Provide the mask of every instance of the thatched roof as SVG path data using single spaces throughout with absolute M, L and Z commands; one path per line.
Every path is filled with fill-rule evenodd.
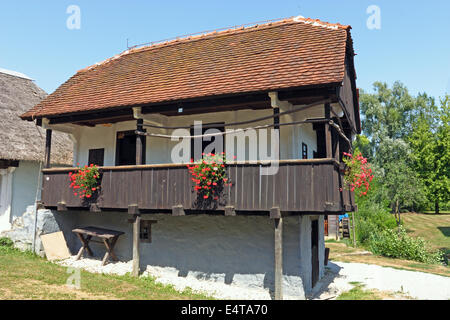
M 44 157 L 45 135 L 45 131 L 41 127 L 37 127 L 33 122 L 23 121 L 19 116 L 37 104 L 47 96 L 46 92 L 39 88 L 31 79 L 20 73 L 0 69 L 0 159 L 9 160 L 20 160 L 43 161 Z M 51 163 L 72 165 L 72 152 L 73 144 L 68 135 L 60 132 L 53 132 L 52 138 Z

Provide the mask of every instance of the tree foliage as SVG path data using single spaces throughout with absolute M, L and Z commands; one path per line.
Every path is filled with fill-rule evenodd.
M 375 82 L 373 86 L 374 92 L 368 93 L 362 92 L 360 98 L 360 108 L 362 116 L 363 135 L 358 135 L 353 145 L 364 154 L 374 166 L 375 172 L 382 183 L 378 189 L 379 195 L 386 200 L 392 211 L 398 213 L 403 209 L 411 210 L 433 206 L 439 212 L 439 203 L 445 204 L 449 199 L 450 141 L 449 121 L 450 117 L 449 107 L 450 101 L 449 97 L 440 100 L 440 106 L 436 105 L 435 100 L 424 93 L 415 96 L 410 95 L 406 87 L 401 82 L 395 82 L 391 88 L 385 83 Z

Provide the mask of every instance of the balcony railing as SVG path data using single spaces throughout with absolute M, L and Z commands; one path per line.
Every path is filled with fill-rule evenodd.
M 276 206 L 282 212 L 305 213 L 318 213 L 337 214 L 355 209 L 353 193 L 344 188 L 340 165 L 335 159 L 310 159 L 306 160 L 280 160 L 278 174 L 272 175 L 260 175 L 261 169 L 268 164 L 260 162 L 253 164 L 235 162 L 227 164 L 227 174 L 233 185 L 225 187 L 218 201 L 206 205 L 199 203 L 190 174 L 184 164 L 169 164 L 103 167 L 99 168 L 102 174 L 100 191 L 97 197 L 88 202 L 73 195 L 73 190 L 69 188 L 69 178 L 68 173 L 75 170 L 74 168 L 56 168 L 43 170 L 43 180 L 42 201 L 44 206 L 49 208 L 78 209 L 87 209 L 91 208 L 120 210 L 135 206 L 142 210 L 170 210 L 176 207 L 181 207 L 185 210 L 199 211 L 223 210 L 228 206 L 237 211 L 269 211 Z

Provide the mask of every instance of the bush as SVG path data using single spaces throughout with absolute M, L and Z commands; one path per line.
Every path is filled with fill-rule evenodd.
M 359 243 L 363 244 L 367 244 L 372 234 L 391 229 L 395 228 L 397 225 L 395 218 L 389 211 L 389 209 L 381 204 L 373 202 L 365 202 L 359 206 L 358 212 L 355 213 L 356 227 L 356 238 Z
M 4 237 L 1 237 L 0 240 L 0 247 L 9 247 L 9 248 L 13 247 L 14 244 L 12 240 L 8 238 Z
M 443 254 L 441 251 L 433 252 L 428 249 L 428 244 L 421 237 L 414 238 L 407 235 L 405 229 L 401 226 L 397 229 L 390 229 L 379 232 L 372 233 L 369 239 L 369 245 L 370 249 L 373 253 L 388 257 L 395 258 L 418 261 L 419 262 L 436 264 L 443 262 Z

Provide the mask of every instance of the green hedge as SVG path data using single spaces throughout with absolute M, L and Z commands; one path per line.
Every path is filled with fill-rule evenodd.
M 417 261 L 419 262 L 435 264 L 442 263 L 444 256 L 443 252 L 439 251 L 434 252 L 428 249 L 428 245 L 425 240 L 419 237 L 412 237 L 407 234 L 404 228 L 401 226 L 397 229 L 388 229 L 380 232 L 376 232 L 371 235 L 369 239 L 369 248 L 373 253 L 388 257 Z

